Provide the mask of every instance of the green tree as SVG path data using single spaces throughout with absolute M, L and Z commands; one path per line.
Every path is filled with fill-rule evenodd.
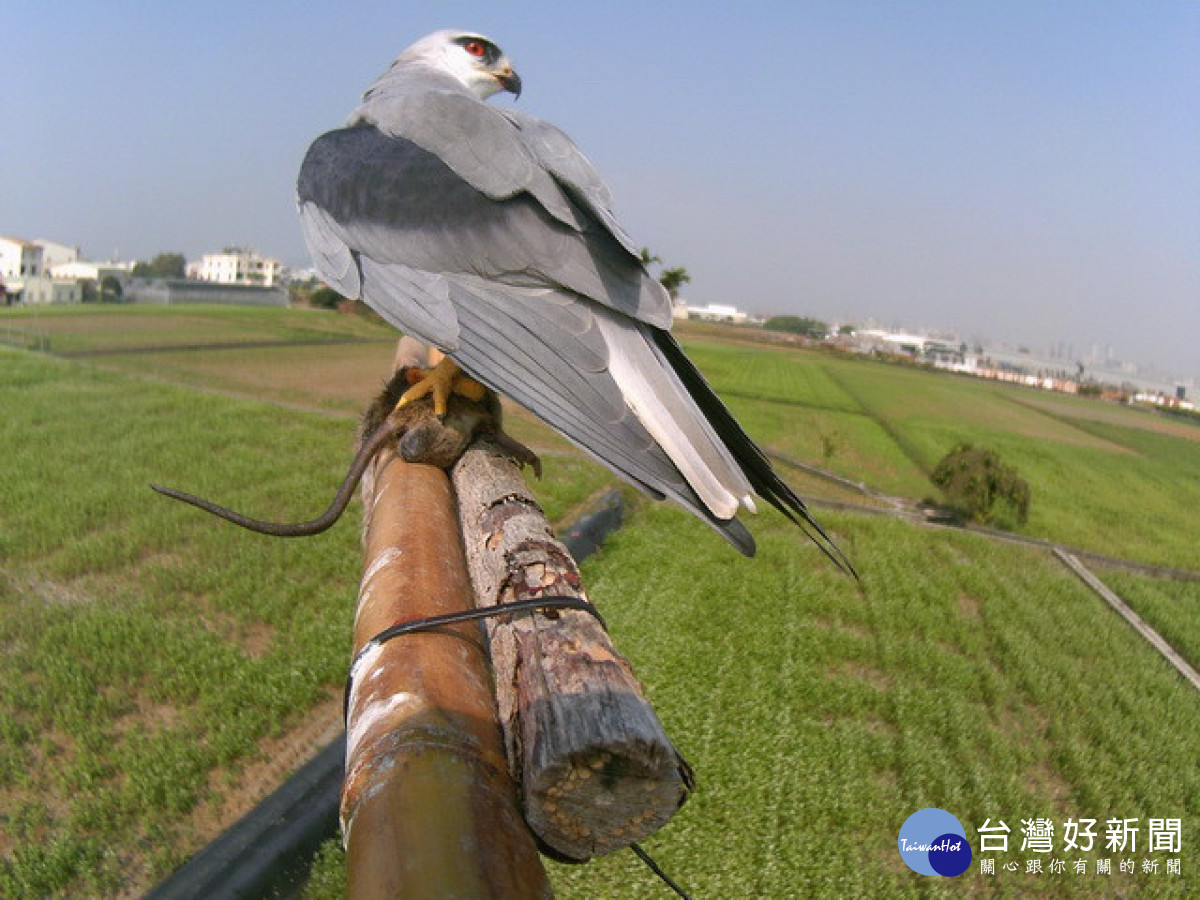
M 948 504 L 976 522 L 1003 526 L 1009 523 L 1012 516 L 1019 525 L 1027 520 L 1031 497 L 1030 486 L 1019 474 L 1015 468 L 1002 462 L 997 452 L 989 448 L 978 447 L 968 442 L 962 442 L 957 445 L 938 462 L 930 479 L 942 492 Z
M 123 291 L 121 283 L 119 279 L 112 275 L 108 275 L 102 279 L 99 288 L 100 298 L 101 302 L 121 302 L 123 299 Z
M 639 252 L 640 261 L 647 270 L 657 264 L 660 268 L 658 279 L 673 301 L 677 300 L 682 285 L 691 281 L 691 276 L 684 267 L 665 268 L 661 257 L 655 254 L 647 247 L 642 247 Z
M 828 324 L 814 318 L 791 316 L 786 316 L 775 316 L 768 319 L 762 327 L 767 330 L 799 334 L 818 340 L 826 338 L 828 331 Z
M 649 269 L 652 265 L 657 264 L 661 265 L 662 258 L 652 253 L 648 247 L 641 247 L 639 254 L 643 266 Z
M 308 302 L 315 307 L 333 310 L 339 308 L 344 300 L 341 294 L 325 285 L 317 288 L 308 294 Z
M 148 262 L 139 262 L 133 267 L 132 276 L 142 278 L 184 278 L 186 262 L 184 255 L 177 253 L 159 253 Z
M 691 278 L 684 267 L 672 267 L 674 268 L 664 269 L 660 272 L 658 280 L 667 291 L 673 301 L 678 298 L 680 290 L 683 284 L 690 282 Z

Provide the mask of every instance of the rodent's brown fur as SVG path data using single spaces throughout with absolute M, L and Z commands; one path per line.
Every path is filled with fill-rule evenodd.
M 397 370 L 364 414 L 360 431 L 362 437 L 358 451 L 333 501 L 325 512 L 313 520 L 297 523 L 274 523 L 250 518 L 201 498 L 174 489 L 151 485 L 157 492 L 190 504 L 247 529 L 269 535 L 285 537 L 314 535 L 327 530 L 341 517 L 371 459 L 389 440 L 398 439 L 397 452 L 407 462 L 422 463 L 450 469 L 478 433 L 488 433 L 520 463 L 531 465 L 540 478 L 540 462 L 535 454 L 503 433 L 500 426 L 502 412 L 499 400 L 493 392 L 487 391 L 482 401 L 477 403 L 458 394 L 449 396 L 445 418 L 440 420 L 432 413 L 432 400 L 425 398 L 397 407 L 400 398 L 413 382 L 413 373 L 406 367 Z

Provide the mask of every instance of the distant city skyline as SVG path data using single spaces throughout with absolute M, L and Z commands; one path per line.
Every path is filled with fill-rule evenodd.
M 1124 381 L 1170 393 L 1178 386 L 1189 388 L 1188 397 L 1194 397 L 1200 384 L 1200 378 L 1166 369 L 1152 361 L 1124 358 L 1117 355 L 1113 346 L 1092 344 L 1082 349 L 1067 340 L 1048 343 L 997 341 L 985 335 L 968 336 L 934 329 L 924 333 L 958 343 L 965 343 L 971 351 L 981 348 L 984 356 L 1009 361 L 1020 361 L 1030 368 L 1073 375 L 1082 364 L 1084 377 L 1119 386 Z M 909 333 L 922 333 L 921 329 L 911 329 Z M 877 327 L 877 323 L 862 326 Z
M 318 133 L 340 125 L 364 88 L 406 44 L 437 27 L 478 28 L 508 51 L 526 83 L 518 108 L 562 126 L 594 161 L 615 192 L 616 212 L 636 241 L 690 272 L 689 300 L 828 320 L 897 322 L 1015 344 L 1112 346 L 1115 356 L 1189 379 L 1200 378 L 1200 71 L 1200 4 L 1119 2 L 964 4 L 953 2 L 800 2 L 783 5 L 683 4 L 459 3 L 449 20 L 443 4 L 363 2 L 301 12 L 280 1 L 247 6 L 214 0 L 200 8 L 135 2 L 100 5 L 65 0 L 52 15 L 29 3 L 7 9 L 6 26 L 29 51 L 0 78 L 0 107 L 10 131 L 0 150 L 6 185 L 0 200 L 0 234 L 79 245 L 91 257 L 144 258 L 177 251 L 193 260 L 230 244 L 249 245 L 299 268 L 307 265 L 293 202 L 295 173 L 307 145 Z
M 1144 380 L 1166 384 L 1184 384 L 1190 387 L 1200 387 L 1200 376 L 1173 370 L 1152 359 L 1140 359 L 1121 356 L 1114 345 L 1093 342 L 1081 344 L 1066 337 L 1039 336 L 1026 340 L 1004 340 L 984 333 L 965 334 L 949 329 L 933 327 L 915 327 L 896 322 L 885 323 L 870 318 L 853 324 L 860 328 L 922 334 L 968 345 L 972 349 L 980 345 L 987 351 L 1029 357 L 1068 370 L 1082 364 L 1090 370 L 1137 375 Z
M 1044 335 L 1037 341 L 997 341 L 983 334 L 964 335 L 939 327 L 912 327 L 900 322 L 882 323 L 869 317 L 861 322 L 835 319 L 827 323 L 834 331 L 844 324 L 860 329 L 878 329 L 930 336 L 983 348 L 988 353 L 1006 351 L 1017 357 L 1026 356 L 1032 363 L 1065 370 L 1085 363 L 1093 374 L 1099 372 L 1106 374 L 1108 382 L 1119 383 L 1123 372 L 1144 385 L 1154 384 L 1156 389 L 1167 390 L 1171 385 L 1200 386 L 1200 378 L 1167 370 L 1151 361 L 1123 359 L 1116 354 L 1113 345 L 1093 343 L 1084 351 L 1068 340 L 1050 340 Z M 221 249 L 191 257 L 184 254 L 186 277 L 207 280 L 227 280 L 205 273 L 205 264 L 214 259 L 216 265 L 233 266 L 233 261 L 219 258 L 238 254 L 258 256 L 253 245 L 225 245 Z M 55 242 L 47 238 L 37 238 L 34 242 L 56 243 L 80 251 L 80 259 L 94 264 L 115 263 L 132 267 L 136 262 L 148 262 L 153 257 L 121 260 L 119 250 L 104 258 L 89 257 L 82 248 L 67 242 Z M 725 304 L 707 304 L 701 308 L 691 305 L 691 309 L 736 313 L 744 319 L 748 313 L 758 322 L 771 316 Z M 305 264 L 289 267 L 292 276 L 302 279 L 319 276 L 315 269 Z M 280 275 L 275 263 L 283 261 L 271 259 L 271 283 Z M 679 296 L 676 303 L 688 304 L 687 297 Z

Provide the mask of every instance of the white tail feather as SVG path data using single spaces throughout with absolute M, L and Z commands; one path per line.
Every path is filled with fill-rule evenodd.
M 703 415 L 675 373 L 662 362 L 641 330 L 629 328 L 628 322 L 617 322 L 614 314 L 603 308 L 593 308 L 594 313 L 609 349 L 609 370 L 629 406 L 655 441 L 660 445 L 707 508 L 719 519 L 731 519 L 750 492 L 750 485 L 742 471 Z

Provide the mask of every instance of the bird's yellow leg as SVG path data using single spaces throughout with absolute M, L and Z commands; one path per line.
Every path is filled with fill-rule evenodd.
M 445 416 L 450 393 L 457 393 L 479 403 L 484 397 L 487 390 L 483 385 L 466 375 L 460 367 L 449 357 L 443 357 L 433 369 L 413 369 L 417 379 L 413 384 L 401 397 L 397 404 L 397 409 L 426 396 L 432 396 L 435 415 L 440 418 Z

